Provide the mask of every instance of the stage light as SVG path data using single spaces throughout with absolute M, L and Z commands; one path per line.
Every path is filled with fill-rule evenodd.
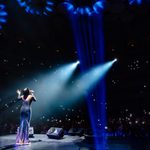
M 64 2 L 59 5 L 59 6 L 64 9 L 63 10 L 65 13 L 67 10 L 67 14 L 69 12 L 73 12 L 74 8 L 74 5 L 72 3 L 68 2 Z
M 48 115 L 52 112 L 55 112 L 55 106 L 59 106 L 60 103 L 64 101 L 65 96 L 65 92 L 64 92 L 66 88 L 65 88 L 78 65 L 80 61 L 76 61 L 76 62 L 65 64 L 58 67 L 54 67 L 54 69 L 36 73 L 28 74 L 28 78 L 27 75 L 25 79 L 20 82 L 20 80 L 12 82 L 8 90 L 6 91 L 7 95 L 14 95 L 14 96 L 16 100 L 16 96 L 15 89 L 24 89 L 24 87 L 28 87 L 35 91 L 35 94 L 38 102 L 36 103 L 32 106 L 33 112 L 41 111 L 44 113 L 42 114 Z M 38 119 L 40 116 L 40 114 L 34 114 L 33 117 L 33 119 L 38 120 Z M 35 81 L 36 78 L 36 83 Z
M 142 4 L 142 0 L 137 0 L 137 4 L 140 4 L 138 5 Z
M 71 89 L 70 92 L 68 88 L 68 90 L 70 94 L 70 100 L 73 99 L 77 99 L 83 96 L 95 87 L 96 84 L 103 78 L 104 78 L 104 77 L 108 71 L 112 66 L 114 62 L 114 60 L 109 62 L 108 62 L 102 65 L 99 65 L 93 68 L 85 73 L 83 73 L 75 82 L 74 80 L 74 85 L 71 87 L 69 88 Z
M 78 64 L 80 64 L 80 61 L 75 62 Z
M 74 11 L 73 13 L 76 14 L 85 15 L 89 15 L 89 17 L 92 13 L 92 9 L 89 7 L 77 7 Z
M 69 96 L 68 97 L 68 103 L 73 101 L 77 99 L 81 99 L 82 96 L 86 98 L 90 120 L 91 125 L 93 132 L 95 135 L 97 134 L 96 129 L 101 131 L 101 135 L 105 135 L 105 131 L 104 128 L 106 125 L 106 113 L 105 104 L 104 106 L 106 99 L 106 90 L 104 76 L 104 72 L 99 72 L 99 69 L 96 67 L 92 68 L 90 71 L 86 71 L 88 70 L 92 67 L 98 64 L 104 63 L 105 59 L 104 41 L 103 26 L 103 15 L 102 10 L 104 9 L 103 4 L 104 0 L 100 1 L 100 0 L 95 2 L 91 9 L 88 7 L 84 7 L 84 11 L 83 15 L 86 15 L 85 18 L 81 18 L 81 13 L 78 13 L 77 9 L 76 8 L 74 12 L 70 17 L 70 21 L 71 19 L 74 35 L 75 41 L 78 57 L 81 62 L 81 63 L 80 67 L 83 74 L 77 79 L 78 80 L 73 81 L 72 86 L 67 90 L 65 90 L 69 92 L 64 94 Z M 103 146 L 107 145 L 106 144 L 106 139 L 104 136 L 100 141 L 98 138 L 94 138 L 94 147 L 96 150 L 103 149 Z M 97 122 L 96 120 L 97 116 L 101 116 L 101 127 L 97 129 Z M 96 100 L 94 103 L 97 106 L 93 105 L 93 97 L 89 94 L 92 89 L 93 89 L 94 96 Z M 97 54 L 94 57 L 93 52 L 93 47 Z M 101 80 L 101 83 L 97 82 Z M 98 146 L 100 144 L 101 148 Z M 94 88 L 95 86 L 96 84 L 96 88 Z
M 6 5 L 0 4 L 0 29 L 2 29 L 2 25 L 6 23 L 7 23 L 7 19 L 6 18 L 8 14 L 7 14 L 5 6 Z
M 95 2 L 95 4 L 93 5 L 93 9 L 96 13 L 100 13 L 104 8 L 104 0 L 102 0 Z
M 97 119 L 96 113 L 97 115 L 100 111 L 101 121 L 101 127 L 106 126 L 104 115 L 105 115 L 105 107 L 103 104 L 103 103 L 105 104 L 105 96 L 103 92 L 103 90 L 99 91 L 98 91 L 97 95 L 98 93 L 103 99 L 101 102 L 99 99 L 95 102 L 94 103 L 97 104 L 98 110 L 95 107 L 93 108 L 93 96 L 92 99 L 90 95 L 92 91 L 95 91 L 97 86 L 102 86 L 102 89 L 104 88 L 105 89 L 104 83 L 103 82 L 107 72 L 108 72 L 114 63 L 114 60 L 113 60 L 106 63 L 99 65 L 96 66 L 87 71 L 82 73 L 68 88 L 63 91 L 63 95 L 65 95 L 64 102 L 65 105 L 70 105 L 72 104 L 83 97 L 87 97 L 87 101 L 90 107 L 88 108 L 91 121 L 92 128 L 95 135 L 98 137 L 98 135 L 97 131 L 98 131 L 102 134 L 104 134 L 105 128 L 103 128 L 103 130 L 99 128 L 97 128 L 96 123 L 96 117 Z M 96 150 L 99 150 L 100 147 L 105 147 L 105 138 L 104 136 L 103 140 L 98 141 L 100 140 L 97 138 L 95 138 L 95 144 Z
M 68 70 L 75 69 L 78 65 L 79 63 L 80 65 L 80 61 L 76 61 L 75 63 L 70 64 L 70 68 L 68 65 L 67 69 L 68 67 Z
M 129 4 L 131 5 L 136 4 L 141 5 L 142 4 L 142 0 L 129 0 Z
M 49 72 L 45 73 L 45 75 L 43 74 L 38 77 L 37 78 L 38 82 L 37 84 L 32 86 L 33 89 L 36 93 L 37 99 L 43 100 L 41 101 L 40 101 L 33 106 L 33 109 L 37 109 L 36 110 L 40 108 L 45 114 L 49 114 L 50 112 L 54 111 L 54 108 L 50 107 L 53 105 L 54 106 L 58 106 L 59 104 L 59 103 L 63 102 L 65 95 L 65 91 L 64 93 L 65 87 L 66 85 L 69 80 L 74 72 L 78 64 L 78 62 L 68 63 L 70 64 L 61 65 L 61 66 L 54 69 Z M 38 114 L 37 116 L 34 117 L 38 117 Z M 31 83 L 30 86 L 31 88 Z M 37 85 L 38 83 L 38 87 Z
M 85 7 L 84 10 L 85 14 L 91 15 L 91 9 L 89 7 Z
M 67 74 L 68 77 L 70 77 L 73 73 L 76 68 L 80 62 L 78 60 L 77 62 L 66 65 L 65 65 L 62 67 L 61 67 L 64 73 Z
M 45 0 L 45 2 L 43 2 L 43 6 L 42 4 L 40 9 L 38 5 L 38 8 L 33 1 L 34 0 L 17 0 L 17 1 L 21 7 L 25 8 L 25 11 L 30 14 L 35 15 L 47 15 L 52 12 L 53 12 L 53 10 L 54 2 L 51 0 Z
M 132 5 L 135 1 L 136 0 L 129 0 L 129 4 Z
M 114 60 L 114 62 L 118 61 L 116 57 Z
M 77 14 L 83 15 L 84 13 L 84 8 L 80 7 L 79 7 L 75 10 L 79 13 Z

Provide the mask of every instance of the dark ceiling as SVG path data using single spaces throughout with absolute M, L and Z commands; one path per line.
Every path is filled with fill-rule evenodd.
M 37 72 L 49 68 L 58 64 L 70 62 L 78 60 L 77 53 L 74 41 L 72 29 L 67 15 L 58 9 L 53 13 L 48 16 L 36 16 L 25 13 L 24 9 L 19 7 L 18 3 L 15 1 L 11 2 L 7 0 L 5 2 L 9 16 L 8 14 L 8 20 L 7 24 L 3 26 L 3 30 L 0 31 L 0 90 L 10 87 L 9 83 L 13 80 L 19 79 L 21 80 L 25 79 L 28 73 Z M 104 10 L 103 20 L 105 44 L 106 60 L 107 61 L 117 57 L 118 61 L 109 72 L 106 78 L 107 80 L 107 88 L 108 102 L 113 105 L 131 103 L 133 107 L 137 102 L 141 104 L 145 101 L 145 105 L 149 104 L 150 92 L 150 57 L 149 53 L 150 49 L 150 5 L 146 4 L 139 6 L 135 5 L 131 6 L 127 5 L 126 1 L 122 1 L 122 3 L 115 1 L 114 2 L 110 1 L 111 6 Z M 80 3 L 76 3 L 77 7 Z

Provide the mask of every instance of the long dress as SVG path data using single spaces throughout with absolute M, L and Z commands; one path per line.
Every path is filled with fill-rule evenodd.
M 16 143 L 29 143 L 29 130 L 30 122 L 31 112 L 30 101 L 26 100 L 23 100 L 21 109 L 20 110 L 20 126 L 18 132 L 17 131 Z

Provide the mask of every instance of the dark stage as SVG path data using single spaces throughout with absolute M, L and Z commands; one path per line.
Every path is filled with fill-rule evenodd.
M 10 135 L 0 136 L 0 149 L 3 150 L 14 150 L 12 149 L 19 150 L 50 150 L 48 149 L 54 150 L 58 150 L 56 149 L 63 150 L 94 150 L 92 142 L 86 140 L 84 136 L 81 137 L 77 136 L 71 136 L 65 135 L 62 139 L 58 140 L 54 139 L 48 139 L 48 137 L 44 134 L 35 134 L 34 138 L 30 138 L 31 144 L 29 145 L 16 145 L 14 144 L 15 142 L 16 135 L 14 134 Z M 148 139 L 124 139 L 114 138 L 112 139 L 108 139 L 108 143 L 105 150 L 149 150 L 150 148 L 150 140 Z

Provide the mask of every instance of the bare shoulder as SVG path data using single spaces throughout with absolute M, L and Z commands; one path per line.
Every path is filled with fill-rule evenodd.
M 33 95 L 32 97 L 32 95 L 28 95 L 27 100 L 30 100 L 28 101 L 32 100 Z
M 33 94 L 29 94 L 31 95 L 28 95 L 27 100 L 32 101 L 30 100 L 36 101 L 36 99 L 34 95 Z

